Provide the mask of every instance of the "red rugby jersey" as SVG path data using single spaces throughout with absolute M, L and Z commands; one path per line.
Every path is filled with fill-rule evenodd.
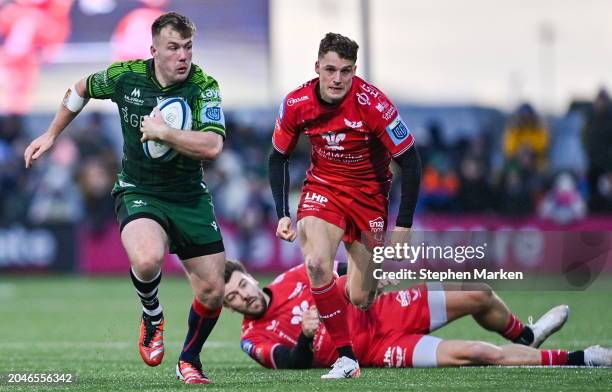
M 409 149 L 414 143 L 413 136 L 395 107 L 380 90 L 355 75 L 351 87 L 343 101 L 335 105 L 324 105 L 317 96 L 316 91 L 319 85 L 318 78 L 309 81 L 287 95 L 281 104 L 276 122 L 272 140 L 274 147 L 283 154 L 291 154 L 302 132 L 309 137 L 312 146 L 311 166 L 307 172 L 307 181 L 321 183 L 327 186 L 351 190 L 357 188 L 366 194 L 388 193 L 390 188 L 391 174 L 389 167 L 391 158 L 400 155 Z
M 273 356 L 273 350 L 278 344 L 293 348 L 296 344 L 301 331 L 302 313 L 315 304 L 311 294 L 309 280 L 304 265 L 299 265 L 280 275 L 269 285 L 265 289 L 271 296 L 271 303 L 262 318 L 254 319 L 244 316 L 241 335 L 241 349 L 262 365 L 269 368 L 276 368 Z M 326 367 L 336 359 L 337 353 L 323 325 L 321 324 L 313 340 L 314 358 L 314 367 Z

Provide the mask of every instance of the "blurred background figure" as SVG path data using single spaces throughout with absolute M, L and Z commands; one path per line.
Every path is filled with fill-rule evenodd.
M 543 218 L 548 219 L 560 225 L 566 225 L 577 221 L 585 217 L 586 213 L 586 204 L 577 187 L 576 182 L 570 173 L 565 172 L 557 175 L 551 188 L 544 197 L 539 207 L 539 213 Z
M 132 10 L 122 18 L 116 27 L 112 35 L 111 42 L 113 53 L 113 61 L 120 61 L 138 59 L 145 59 L 151 57 L 149 48 L 151 39 L 151 25 L 156 19 L 166 11 L 167 0 L 140 0 L 142 7 Z
M 32 106 L 32 91 L 37 82 L 41 64 L 51 61 L 60 49 L 62 44 L 68 36 L 71 26 L 69 15 L 73 0 L 18 0 L 10 3 L 0 8 L 0 35 L 4 40 L 0 50 L 0 83 L 5 91 L 0 102 L 0 111 L 23 114 L 28 113 Z
M 546 168 L 548 157 L 549 139 L 548 130 L 534 108 L 528 103 L 523 103 L 517 110 L 509 120 L 504 134 L 503 147 L 506 160 L 509 161 L 517 159 L 517 156 L 522 153 L 533 154 L 536 164 L 537 170 L 541 171 Z
M 601 89 L 598 93 L 593 104 L 592 110 L 589 112 L 583 132 L 584 146 L 588 161 L 588 170 L 587 174 L 590 197 L 589 205 L 591 210 L 595 212 L 612 211 L 612 184 L 610 180 L 612 179 L 612 103 L 607 90 Z

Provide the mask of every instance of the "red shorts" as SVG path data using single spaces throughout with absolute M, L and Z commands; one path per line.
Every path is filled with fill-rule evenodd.
M 353 340 L 355 351 L 359 357 L 360 364 L 365 367 L 435 367 L 437 363 L 436 357 L 437 347 L 441 339 L 426 334 L 446 324 L 446 309 L 444 293 L 440 284 L 434 283 L 423 283 L 404 290 L 388 292 L 378 297 L 369 310 L 365 312 L 358 311 L 349 313 L 351 329 L 355 332 Z
M 386 195 L 367 195 L 356 189 L 351 194 L 337 189 L 333 189 L 321 184 L 309 182 L 304 185 L 297 213 L 298 221 L 307 216 L 315 216 L 345 230 L 343 241 L 351 243 L 357 240 L 365 244 L 369 244 L 368 238 L 374 239 L 375 245 L 382 242 L 387 225 L 388 201 Z

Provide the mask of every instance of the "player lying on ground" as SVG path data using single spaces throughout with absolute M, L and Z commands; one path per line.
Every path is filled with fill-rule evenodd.
M 534 323 L 524 325 L 489 287 L 484 291 L 460 291 L 460 284 L 421 283 L 405 290 L 393 291 L 379 295 L 368 310 L 363 311 L 352 305 L 347 306 L 347 316 L 356 354 L 361 365 L 367 367 L 433 367 L 475 365 L 612 366 L 612 349 L 593 346 L 583 350 L 570 352 L 556 349 L 541 350 L 537 349 L 547 337 L 562 327 L 568 318 L 569 306 L 561 305 L 550 310 Z M 244 315 L 241 337 L 241 348 L 264 367 L 277 369 L 294 368 L 329 367 L 336 361 L 338 354 L 324 326 L 320 322 L 309 287 L 309 281 L 304 265 L 298 266 L 280 275 L 269 285 L 262 290 L 240 262 L 226 260 L 224 306 Z M 488 330 L 497 332 L 515 344 L 499 346 L 480 341 L 456 340 L 444 340 L 427 334 L 455 320 L 468 315 L 472 316 L 479 325 Z M 337 279 L 342 290 L 346 291 L 346 275 Z

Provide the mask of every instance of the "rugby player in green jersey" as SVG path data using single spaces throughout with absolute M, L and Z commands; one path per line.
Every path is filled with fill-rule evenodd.
M 152 25 L 152 59 L 114 63 L 104 70 L 79 80 L 67 93 L 48 129 L 28 146 L 24 154 L 25 164 L 28 168 L 44 153 L 51 148 L 59 135 L 78 114 L 90 98 L 112 100 L 118 106 L 124 140 L 122 170 L 113 189 L 116 213 L 121 229 L 121 240 L 131 262 L 130 275 L 143 306 L 143 313 L 140 327 L 139 352 L 147 365 L 156 366 L 160 364 L 164 353 L 163 337 L 164 323 L 162 308 L 158 299 L 158 289 L 161 279 L 161 267 L 166 249 L 177 254 L 182 261 L 195 296 L 188 318 L 188 331 L 176 369 L 177 377 L 186 383 L 211 383 L 203 372 L 199 356 L 203 345 L 217 321 L 221 310 L 224 288 L 224 246 L 214 214 L 212 199 L 202 178 L 202 160 L 215 160 L 221 152 L 225 136 L 225 125 L 217 82 L 192 63 L 192 41 L 196 28 L 188 18 L 173 12 L 160 16 Z M 191 130 L 177 130 L 169 127 L 159 115 L 150 116 L 160 99 L 179 96 L 189 104 L 193 117 Z M 145 155 L 142 143 L 149 140 L 163 142 L 179 154 L 169 161 L 153 160 Z

